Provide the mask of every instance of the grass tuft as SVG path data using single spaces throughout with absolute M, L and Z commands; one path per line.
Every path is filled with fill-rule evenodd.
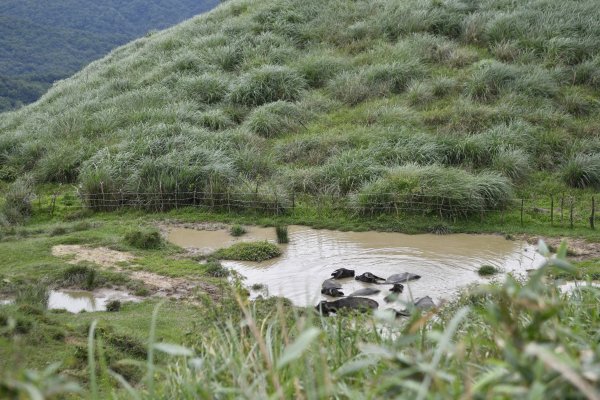
M 280 249 L 274 244 L 266 241 L 260 242 L 247 242 L 237 243 L 227 248 L 221 249 L 213 254 L 217 259 L 222 259 L 259 262 L 271 259 L 280 256 L 282 253 Z

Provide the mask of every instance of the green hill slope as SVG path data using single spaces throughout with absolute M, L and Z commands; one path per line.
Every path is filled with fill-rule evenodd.
M 348 1 L 232 0 L 206 15 L 126 45 L 67 80 L 57 84 L 40 101 L 17 112 L 0 116 L 0 175 L 7 181 L 31 172 L 39 182 L 71 182 L 80 184 L 83 193 L 135 192 L 149 193 L 197 190 L 206 192 L 327 193 L 367 210 L 373 203 L 390 209 L 408 201 L 427 212 L 431 204 L 446 205 L 449 215 L 503 208 L 515 192 L 559 192 L 573 188 L 596 188 L 600 183 L 600 121 L 599 110 L 600 68 L 600 12 L 594 1 L 554 0 L 519 2 L 497 0 L 477 1 Z
M 0 80 L 11 83 L 0 87 L 0 112 L 35 100 L 46 91 L 53 81 L 69 76 L 91 61 L 105 55 L 113 48 L 146 33 L 152 29 L 162 29 L 214 7 L 218 0 L 199 1 L 191 0 L 119 1 L 115 0 L 92 1 L 88 0 L 50 1 L 28 0 L 24 1 L 8 0 L 0 3 Z

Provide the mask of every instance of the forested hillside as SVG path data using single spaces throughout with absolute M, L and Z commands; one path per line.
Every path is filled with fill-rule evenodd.
M 69 76 L 91 61 L 103 56 L 113 48 L 150 31 L 162 29 L 210 9 L 217 4 L 219 0 L 186 0 L 120 1 L 114 0 L 92 1 L 88 0 L 74 1 L 7 0 L 0 3 L 0 111 L 18 107 L 36 100 L 55 81 Z
M 30 172 L 36 181 L 78 183 L 85 194 L 114 192 L 165 193 L 186 190 L 222 192 L 293 193 L 327 194 L 367 211 L 373 203 L 393 211 L 408 203 L 426 213 L 444 209 L 452 215 L 502 209 L 519 190 L 524 195 L 599 187 L 600 183 L 600 117 L 597 113 L 600 83 L 600 11 L 593 1 L 556 1 L 506 2 L 497 0 L 432 2 L 414 1 L 263 1 L 230 1 L 213 12 L 126 45 L 54 87 L 39 103 L 0 118 L 0 176 L 9 181 Z

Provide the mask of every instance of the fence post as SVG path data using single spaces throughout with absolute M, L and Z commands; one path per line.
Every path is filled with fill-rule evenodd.
M 590 220 L 590 226 L 593 231 L 595 228 L 595 199 L 593 195 L 592 198 L 592 206 Z
M 570 207 L 570 227 L 572 230 L 574 226 L 573 215 L 574 207 L 574 203 L 573 198 L 571 198 Z
M 51 216 L 52 218 L 54 214 L 56 201 L 57 193 L 53 193 L 52 197 L 51 212 Z
M 550 209 L 551 217 L 551 226 L 553 226 L 553 222 L 554 208 L 554 199 L 552 194 L 551 196 L 551 211 Z
M 560 208 L 561 210 L 561 226 L 563 225 L 564 215 L 564 193 L 562 193 L 561 198 Z
M 292 210 L 295 210 L 295 190 L 292 190 Z
M 524 198 L 522 198 L 521 201 L 520 219 L 521 226 L 523 226 L 523 220 L 524 204 Z
M 196 191 L 197 191 L 196 187 L 194 187 L 193 198 L 193 206 L 196 206 Z
M 228 189 L 227 190 L 227 200 L 228 212 L 231 213 L 231 208 L 230 197 L 230 193 Z

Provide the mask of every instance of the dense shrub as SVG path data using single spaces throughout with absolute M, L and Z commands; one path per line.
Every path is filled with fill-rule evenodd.
M 600 187 L 600 154 L 594 154 L 590 155 L 584 154 L 577 154 L 566 163 L 562 168 L 562 175 L 564 180 L 569 186 L 579 188 L 596 187 Z
M 284 101 L 277 101 L 277 102 L 265 104 L 253 110 L 246 122 L 251 131 L 267 138 L 271 138 L 287 132 L 292 132 L 302 127 L 305 116 L 303 112 L 296 104 Z
M 227 248 L 221 249 L 214 253 L 215 258 L 244 261 L 252 261 L 259 262 L 271 259 L 280 256 L 282 253 L 280 249 L 276 245 L 263 240 L 262 242 L 245 242 L 237 243 Z
M 179 83 L 182 91 L 191 98 L 200 103 L 212 104 L 221 101 L 226 96 L 228 89 L 228 82 L 219 75 L 215 74 L 204 74 L 197 77 L 187 78 L 182 78 Z
M 199 123 L 203 126 L 211 130 L 221 130 L 232 127 L 234 123 L 228 115 L 220 109 L 213 109 L 215 110 L 210 110 L 203 113 L 199 116 Z
M 18 224 L 24 222 L 26 218 L 30 216 L 32 212 L 32 201 L 34 196 L 33 189 L 33 181 L 27 176 L 16 181 L 9 186 L 4 196 L 4 203 L 0 210 L 10 224 Z
M 327 84 L 327 82 L 337 74 L 343 70 L 346 65 L 346 61 L 342 58 L 318 54 L 313 56 L 303 57 L 299 62 L 298 69 L 310 87 L 319 88 Z
M 482 276 L 488 276 L 493 275 L 499 272 L 497 268 L 493 266 L 489 265 L 482 265 L 478 270 L 478 274 Z
M 156 249 L 162 247 L 163 241 L 160 233 L 157 229 L 151 228 L 146 229 L 135 229 L 130 231 L 125 234 L 124 238 L 125 242 L 131 246 L 141 249 Z
M 412 164 L 395 168 L 387 172 L 380 178 L 364 186 L 360 191 L 357 198 L 358 204 L 364 211 L 430 213 L 451 216 L 463 216 L 486 210 L 502 209 L 507 205 L 512 196 L 512 187 L 508 179 L 496 173 L 490 172 L 485 172 L 475 175 L 460 169 L 443 167 L 435 165 L 427 166 L 420 166 Z
M 244 227 L 238 224 L 239 225 L 234 225 L 230 228 L 230 232 L 231 236 L 236 237 L 238 237 L 243 235 L 248 232 L 247 231 Z
M 91 267 L 82 265 L 76 265 L 67 268 L 62 274 L 60 281 L 61 286 L 68 287 L 73 287 L 90 290 L 96 287 L 97 274 L 95 269 Z
M 206 274 L 213 277 L 226 277 L 230 275 L 230 271 L 226 268 L 222 266 L 222 265 L 219 261 L 214 259 L 209 259 L 203 266 Z
M 266 65 L 250 71 L 240 77 L 238 81 L 233 87 L 230 94 L 230 98 L 232 102 L 249 106 L 256 106 L 280 100 L 293 101 L 298 100 L 306 87 L 306 81 L 294 70 L 288 67 L 280 66 Z

